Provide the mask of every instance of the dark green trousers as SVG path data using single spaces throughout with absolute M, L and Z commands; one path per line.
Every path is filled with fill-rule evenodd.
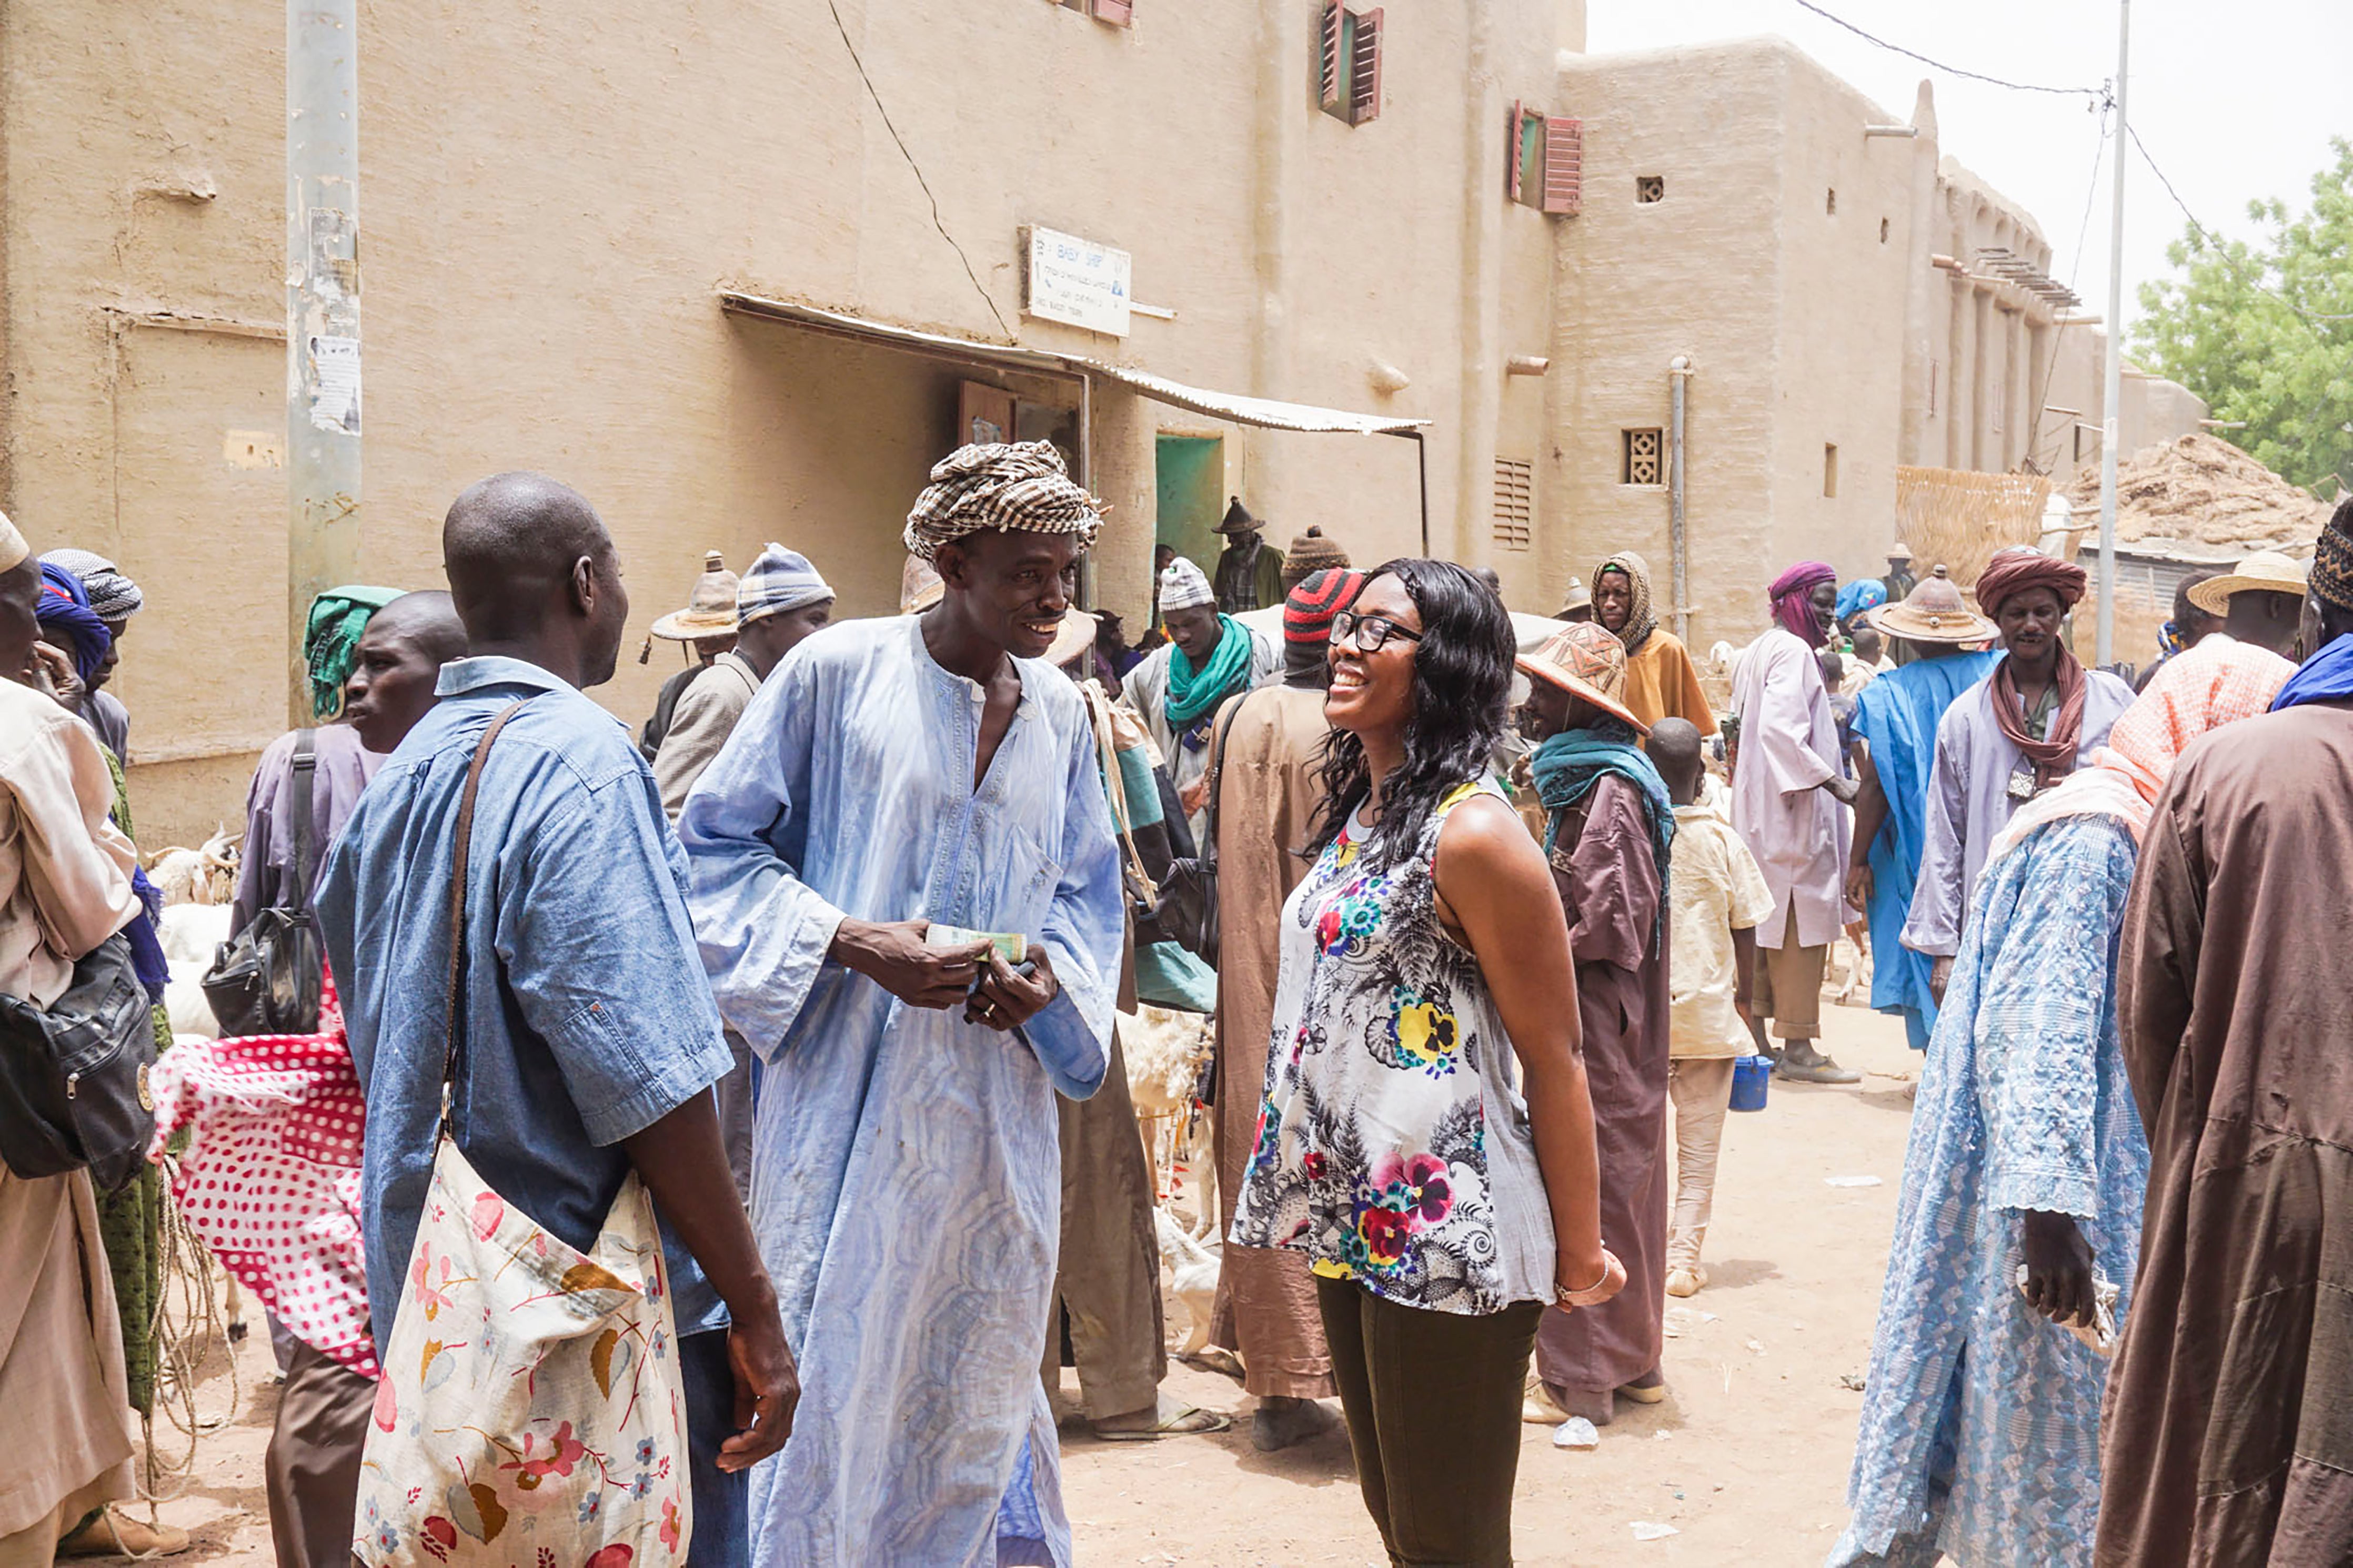
M 1396 1568 L 1509 1568 L 1511 1555 L 1511 1508 L 1521 1440 L 1524 1386 L 1544 1305 L 1520 1302 L 1496 1314 L 1473 1316 L 1416 1309 L 1380 1300 L 1350 1281 L 1317 1277 L 1318 1300 L 1364 1498 Z

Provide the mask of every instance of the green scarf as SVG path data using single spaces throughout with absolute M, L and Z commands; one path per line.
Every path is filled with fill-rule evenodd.
M 1228 615 L 1219 615 L 1220 639 L 1204 668 L 1197 672 L 1182 648 L 1172 644 L 1167 669 L 1166 714 L 1172 730 L 1183 730 L 1198 719 L 1212 711 L 1229 691 L 1249 683 L 1253 641 L 1250 632 Z

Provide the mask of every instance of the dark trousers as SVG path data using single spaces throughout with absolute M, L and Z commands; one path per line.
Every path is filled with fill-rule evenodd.
M 719 1446 L 736 1430 L 733 1419 L 733 1378 L 727 1356 L 727 1331 L 719 1330 L 681 1335 L 678 1341 L 681 1389 L 686 1409 L 692 1519 L 688 1568 L 749 1568 L 751 1554 L 748 1534 L 748 1480 L 745 1472 L 723 1473 L 716 1466 Z
M 356 1495 L 365 1440 L 376 1384 L 290 1333 L 285 1378 L 263 1468 L 277 1568 L 347 1568 L 353 1560 Z
M 1318 1302 L 1364 1498 L 1396 1568 L 1508 1568 L 1511 1559 L 1511 1507 L 1521 1439 L 1523 1390 L 1544 1305 L 1523 1301 L 1494 1314 L 1475 1316 L 1421 1310 L 1383 1300 L 1351 1282 L 1317 1277 Z

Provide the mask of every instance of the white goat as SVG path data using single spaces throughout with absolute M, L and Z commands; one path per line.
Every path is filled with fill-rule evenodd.
M 161 893 L 166 904 L 226 905 L 233 902 L 239 868 L 238 841 L 241 837 L 221 827 L 198 848 L 169 847 L 158 853 L 149 860 L 149 878 Z
M 1188 1234 L 1165 1205 L 1155 1209 L 1155 1220 L 1159 1247 L 1170 1271 L 1169 1294 L 1186 1309 L 1187 1339 L 1177 1353 L 1187 1358 L 1199 1352 L 1208 1342 L 1221 1264 L 1219 1244 L 1214 1235 L 1204 1242 Z

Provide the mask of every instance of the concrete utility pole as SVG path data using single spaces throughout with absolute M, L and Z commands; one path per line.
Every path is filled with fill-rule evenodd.
M 297 727 L 314 721 L 301 642 L 311 604 L 318 594 L 356 576 L 361 513 L 361 350 L 358 249 L 357 0 L 287 0 L 288 415 L 290 718 Z
M 2126 113 L 2126 93 L 2129 54 L 2129 0 L 2119 0 L 2119 62 L 2115 89 L 2116 152 L 2112 163 L 2112 220 L 2100 489 L 2098 606 L 2096 619 L 2095 664 L 2105 666 L 2112 660 L 2116 575 L 2116 545 L 2122 384 L 2124 308 L 2123 299 L 2126 168 L 2130 143 Z

